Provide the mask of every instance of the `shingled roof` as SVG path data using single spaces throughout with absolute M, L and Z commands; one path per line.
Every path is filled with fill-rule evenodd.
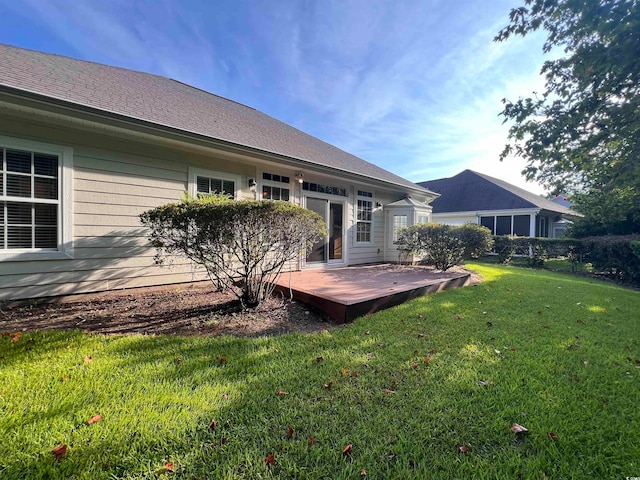
M 563 215 L 576 217 L 577 213 L 561 205 L 555 203 L 547 199 L 501 180 L 470 170 L 465 170 L 452 177 L 420 182 L 420 185 L 434 192 L 439 193 L 441 196 L 432 202 L 433 213 L 443 213 L 477 211 L 488 211 L 536 208 Z
M 0 44 L 0 91 L 5 91 L 39 95 L 74 105 L 145 122 L 257 150 L 415 189 L 422 190 L 418 185 L 301 131 L 254 109 L 166 77 L 50 54 Z

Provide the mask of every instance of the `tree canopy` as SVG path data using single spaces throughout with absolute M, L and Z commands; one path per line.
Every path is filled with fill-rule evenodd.
M 523 173 L 527 179 L 539 181 L 553 192 L 568 192 L 576 201 L 577 208 L 582 208 L 586 221 L 594 221 L 589 209 L 602 203 L 584 198 L 599 196 L 615 209 L 615 221 L 607 223 L 607 214 L 596 221 L 602 233 L 630 233 L 640 231 L 640 2 L 636 0 L 524 0 L 524 6 L 512 9 L 509 16 L 510 23 L 497 34 L 495 41 L 504 41 L 515 35 L 524 36 L 541 28 L 548 33 L 542 50 L 547 53 L 561 49 L 564 54 L 543 63 L 541 71 L 546 80 L 544 92 L 514 101 L 505 99 L 502 114 L 507 122 L 511 122 L 509 141 L 501 155 L 502 159 L 512 155 L 523 157 L 528 163 Z M 618 203 L 614 199 L 622 195 L 626 201 Z M 613 232 L 617 228 L 625 231 Z

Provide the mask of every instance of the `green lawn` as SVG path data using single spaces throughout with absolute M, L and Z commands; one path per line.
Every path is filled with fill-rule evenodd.
M 42 333 L 0 337 L 0 479 L 69 478 L 359 478 L 363 469 L 367 478 L 490 478 L 619 478 L 640 475 L 640 293 L 581 278 L 543 271 L 477 264 L 471 266 L 486 277 L 483 284 L 422 298 L 322 334 L 255 339 L 141 336 L 109 337 L 70 332 Z M 52 449 L 68 444 L 67 455 L 55 461 Z M 513 422 L 525 426 L 530 432 L 517 435 L 510 430 Z M 98 413 L 103 419 L 90 425 L 86 421 Z M 275 463 L 264 462 L 271 453 Z M 350 455 L 342 452 L 351 443 Z

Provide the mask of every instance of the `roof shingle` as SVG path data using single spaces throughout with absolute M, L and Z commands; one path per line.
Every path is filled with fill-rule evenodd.
M 415 189 L 421 189 L 418 185 L 249 107 L 166 77 L 50 54 L 0 44 L 0 85 L 131 118 L 279 155 Z

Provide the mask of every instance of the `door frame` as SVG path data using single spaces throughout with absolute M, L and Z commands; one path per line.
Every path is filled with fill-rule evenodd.
M 315 192 L 305 193 L 302 196 L 302 205 L 307 209 L 307 199 L 310 198 L 326 202 L 325 217 L 323 219 L 327 225 L 327 232 L 328 234 L 325 238 L 325 245 L 326 259 L 323 261 L 311 262 L 307 262 L 306 257 L 302 258 L 301 264 L 302 268 L 325 268 L 335 266 L 344 266 L 348 264 L 348 245 L 347 240 L 348 222 L 348 210 L 350 203 L 348 198 L 336 197 L 331 195 L 327 195 Z M 329 259 L 329 240 L 331 236 L 331 227 L 327 221 L 329 214 L 330 203 L 342 205 L 342 233 L 341 237 L 342 249 L 342 258 L 333 260 Z

